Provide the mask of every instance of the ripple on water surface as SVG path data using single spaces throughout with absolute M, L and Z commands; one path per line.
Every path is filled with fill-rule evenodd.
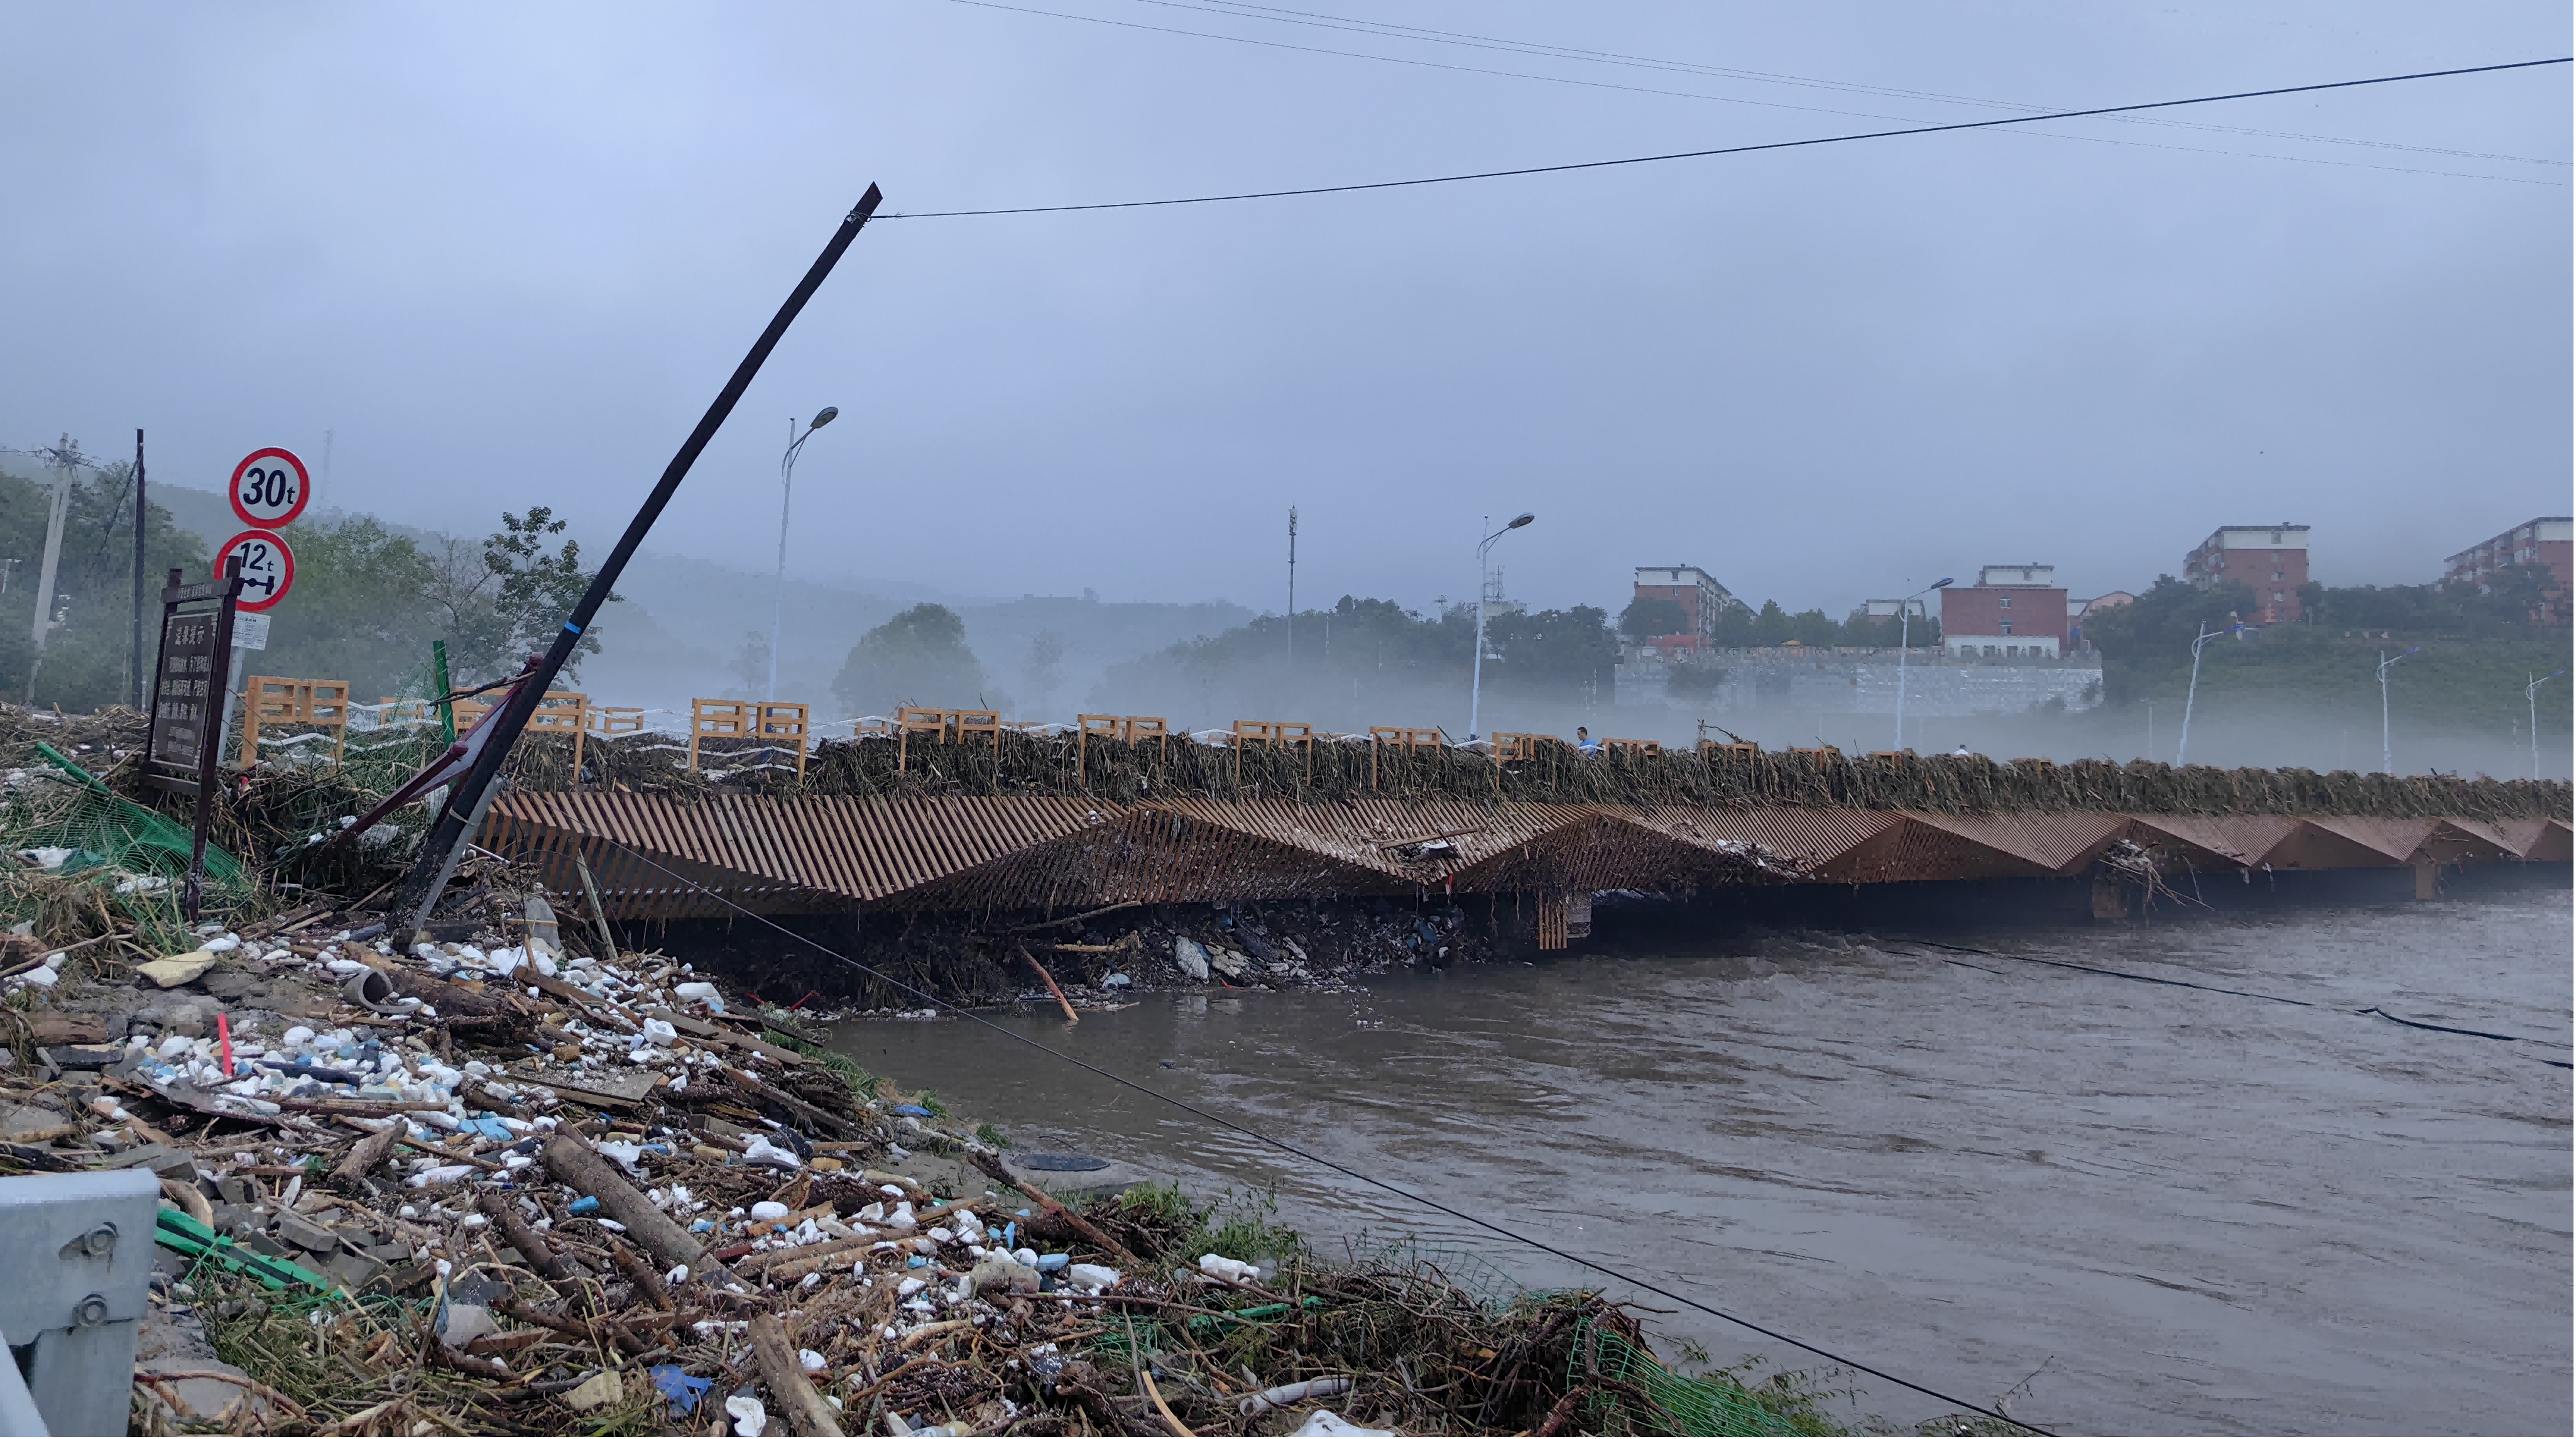
M 2524 890 L 2430 903 L 2319 908 L 2097 929 L 1941 932 L 1944 942 L 2310 1001 L 2292 1005 L 1932 949 L 1889 935 L 1734 930 L 1652 956 L 1381 976 L 1365 994 L 1166 994 L 1070 1028 L 1036 1012 L 1002 1022 L 1103 1067 L 1351 1166 L 1890 1370 L 1984 1403 L 2039 1369 L 2016 1413 L 2077 1432 L 2560 1433 L 2570 1429 L 2569 1090 L 2569 1005 L 2569 912 L 2565 890 Z M 1286 1216 L 1316 1235 L 1402 1232 L 1474 1250 L 1529 1285 L 1582 1282 L 1581 1271 L 1206 1123 L 969 1024 L 845 1025 L 845 1049 L 1030 1147 L 1091 1149 L 1173 1175 L 1197 1190 L 1275 1186 Z M 1684 1313 L 1662 1323 L 1716 1353 L 1796 1361 L 1778 1344 Z M 2554 1039 L 2551 1049 L 2410 1029 L 2353 1011 L 2374 1007 L 2423 1022 Z M 1867 1408 L 1908 1425 L 1939 1407 L 1883 1385 L 1864 1390 Z

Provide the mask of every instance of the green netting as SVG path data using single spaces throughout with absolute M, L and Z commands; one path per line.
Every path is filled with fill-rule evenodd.
M 1650 1352 L 1587 1319 L 1579 1329 L 1567 1377 L 1568 1386 L 1593 1388 L 1599 1409 L 1627 1409 L 1626 1423 L 1608 1423 L 1595 1430 L 1699 1436 L 1782 1435 L 1822 1432 L 1811 1420 L 1805 1424 L 1759 1402 L 1752 1392 L 1720 1374 L 1693 1378 L 1670 1370 Z M 1646 1414 L 1635 1413 L 1640 1395 L 1651 1408 Z
M 1461 1249 L 1421 1246 L 1409 1240 L 1398 1240 L 1375 1246 L 1355 1245 L 1352 1250 L 1355 1261 L 1399 1273 L 1436 1279 L 1470 1296 L 1487 1310 L 1499 1312 L 1510 1308 L 1528 1293 L 1514 1278 L 1473 1252 Z
M 0 907 L 32 920 L 47 903 L 61 903 L 66 889 L 81 892 L 84 907 L 91 903 L 134 921 L 147 943 L 174 943 L 185 934 L 179 904 L 191 850 L 190 829 L 163 815 L 114 794 L 103 783 L 47 744 L 34 746 L 52 770 L 32 770 L 0 800 L 0 833 L 13 853 L 36 852 L 38 863 L 10 875 L 10 884 L 0 887 Z M 229 908 L 249 901 L 253 882 L 236 858 L 209 843 L 205 851 L 202 898 L 206 908 Z

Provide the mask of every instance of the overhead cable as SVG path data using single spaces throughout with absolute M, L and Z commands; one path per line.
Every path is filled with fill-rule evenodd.
M 1895 99 L 2033 112 L 2052 107 L 1953 94 L 1756 70 L 1534 42 L 1227 0 L 1132 0 L 1138 4 L 1353 33 L 1410 42 L 1450 45 L 1540 58 Z M 2281 131 L 2157 117 L 2129 117 L 2127 123 L 2263 138 L 2370 148 L 2540 166 L 2568 167 L 2568 161 L 2292 131 Z M 1859 113 L 1689 92 L 1654 92 L 1721 102 L 1844 114 Z M 1494 75 L 1561 81 L 1558 76 L 1518 76 L 1518 72 L 1489 71 Z M 1396 59 L 1357 52 L 1329 52 L 1370 59 Z M 1206 38 L 1237 39 L 1242 37 L 1210 35 Z
M 2226 93 L 2177 99 L 1916 126 L 1703 149 L 1378 181 L 1152 199 L 882 214 L 879 220 L 957 218 L 1141 209 L 1403 189 L 1484 180 L 1579 172 L 1912 136 L 1980 130 L 2061 120 L 2114 115 L 2240 100 L 2339 90 L 2420 80 L 2502 72 L 2572 63 L 2572 56 Z
M 2380 1018 L 2406 1027 L 2504 1042 L 2576 1049 L 2568 1042 L 2447 1026 L 2403 1018 L 2376 1006 L 2352 1010 L 2319 1001 L 2285 997 L 2072 962 L 2014 954 L 1915 938 L 1905 941 L 1932 949 L 1972 954 L 2164 986 L 2187 988 L 2299 1007 L 2306 1007 Z M 1991 973 L 2002 973 L 1987 967 L 1936 955 L 1951 964 Z M 2562 1068 L 2576 1068 L 2567 1061 L 2543 1058 L 2540 1062 Z

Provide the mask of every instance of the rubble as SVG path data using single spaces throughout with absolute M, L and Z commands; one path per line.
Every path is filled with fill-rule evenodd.
M 724 1428 L 736 1434 L 1176 1432 L 1515 1432 L 1536 1428 L 1571 1390 L 1571 1346 L 1587 1324 L 1636 1340 L 1635 1320 L 1595 1295 L 1481 1296 L 1417 1259 L 1321 1263 L 1283 1230 L 1224 1225 L 1167 1191 L 1113 1195 L 1070 1209 L 968 1128 L 774 1027 L 758 1002 L 655 952 L 601 959 L 495 912 L 475 937 L 397 950 L 354 911 L 196 934 L 197 974 L 166 991 L 113 982 L 67 958 L 54 984 L 23 987 L 4 1013 L 18 1063 L 0 1077 L 0 1172 L 145 1165 L 163 1178 L 161 1260 L 134 1410 L 141 1433 L 220 1423 L 236 1432 L 588 1432 Z M 381 978 L 374 1002 L 355 998 L 354 976 Z M 1611 1404 L 1614 1427 L 1659 1427 Z

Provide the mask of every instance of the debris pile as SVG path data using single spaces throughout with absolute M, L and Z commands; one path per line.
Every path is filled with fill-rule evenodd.
M 1165 989 L 1350 989 L 1371 974 L 1414 966 L 1438 968 L 1493 960 L 1505 946 L 1490 913 L 1441 899 L 1422 903 L 1370 897 L 1336 901 L 1281 901 L 1258 904 L 1119 906 L 1092 916 L 1013 927 L 971 914 L 906 916 L 900 927 L 811 926 L 821 946 L 860 961 L 865 969 L 824 960 L 816 949 L 717 922 L 672 922 L 664 935 L 754 993 L 790 1002 L 816 998 L 870 1017 L 912 1017 L 923 990 L 966 1004 L 1020 1004 L 1053 1009 L 1059 1002 L 1085 1010 L 1114 1008 L 1142 993 Z
M 543 896 L 488 884 L 476 933 L 400 953 L 365 914 L 317 905 L 237 930 L 205 925 L 189 951 L 136 965 L 56 950 L 12 976 L 0 1094 L 0 1172 L 146 1166 L 161 1178 L 163 1263 L 135 1395 L 144 1432 L 220 1423 L 238 1432 L 717 1432 L 769 1434 L 1548 1432 L 1672 1427 L 1634 1379 L 1588 1377 L 1580 1347 L 1596 1329 L 1641 1344 L 1628 1312 L 1592 1294 L 1530 1296 L 1460 1283 L 1451 1264 L 1377 1253 L 1325 1264 L 1286 1232 L 1153 1190 L 1067 1208 L 990 1141 L 781 1027 L 796 1022 L 665 957 L 566 943 Z M 1296 961 L 1289 941 L 1241 923 L 1195 941 L 1208 964 Z

